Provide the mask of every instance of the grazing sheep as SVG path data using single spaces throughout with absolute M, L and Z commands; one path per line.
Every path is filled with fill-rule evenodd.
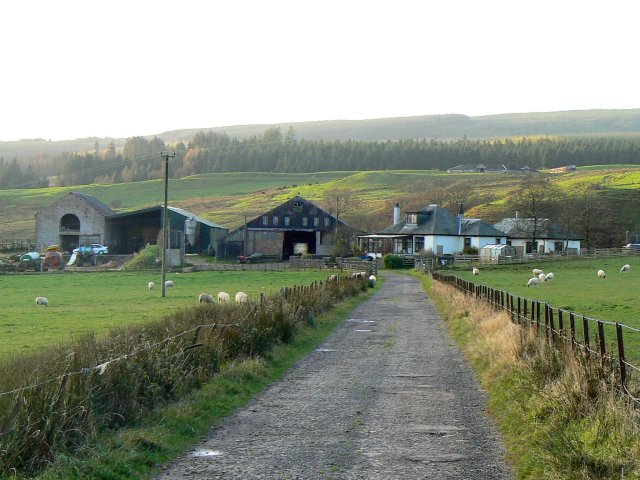
M 205 293 L 201 293 L 198 298 L 199 303 L 208 303 L 212 304 L 215 303 L 214 299 L 213 298 L 210 294 Z
M 168 288 L 172 288 L 174 286 L 174 282 L 170 280 L 166 281 L 165 282 L 165 289 Z
M 535 286 L 540 284 L 540 282 L 539 278 L 535 277 L 528 280 L 527 287 Z
M 554 273 L 552 272 L 550 272 L 546 274 L 546 281 L 550 281 L 554 279 Z
M 532 274 L 537 277 L 542 273 L 543 273 L 543 270 L 537 269 L 537 268 L 532 270 Z
M 599 269 L 601 270 L 596 271 L 598 272 L 597 273 L 598 278 L 606 278 L 606 275 L 604 271 L 604 270 Z
M 479 275 L 480 272 L 478 268 L 474 267 L 472 270 L 472 274 L 475 276 Z
M 374 275 L 370 275 L 368 279 L 370 282 L 374 282 L 374 284 L 377 280 L 377 277 Z
M 36 306 L 40 305 L 44 306 L 48 306 L 48 299 L 45 297 L 38 296 L 37 298 L 36 296 L 35 302 Z
M 226 292 L 225 292 L 222 291 L 217 294 L 217 299 L 219 303 L 230 303 L 230 295 Z
M 545 274 L 544 273 L 540 273 L 538 276 L 539 281 L 541 282 L 545 282 L 546 280 L 547 279 Z
M 328 281 L 330 282 L 334 281 L 333 282 L 337 281 L 337 275 L 333 274 L 328 277 Z
M 621 273 L 630 271 L 630 265 L 628 264 L 626 264 L 621 267 L 620 272 Z
M 155 283 L 153 282 L 148 282 L 148 289 L 151 290 L 155 287 Z
M 235 302 L 239 304 L 241 303 L 245 303 L 248 301 L 248 297 L 246 293 L 242 292 L 237 292 L 235 296 Z

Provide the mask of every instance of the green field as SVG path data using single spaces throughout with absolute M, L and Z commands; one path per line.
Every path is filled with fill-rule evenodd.
M 513 265 L 496 267 L 480 267 L 480 275 L 474 277 L 470 271 L 455 271 L 456 276 L 530 299 L 544 301 L 555 308 L 559 308 L 595 319 L 621 323 L 635 329 L 640 329 L 640 256 L 581 259 Z M 627 353 L 635 359 L 637 365 L 640 360 L 640 332 L 625 328 L 624 335 Z M 526 286 L 528 279 L 532 277 L 532 268 L 541 268 L 545 273 L 554 272 L 555 280 L 533 287 Z M 612 326 L 607 326 L 605 332 L 606 342 L 609 348 L 615 341 L 615 331 Z M 628 273 L 619 273 L 621 266 L 626 263 L 632 267 Z M 598 279 L 597 269 L 603 269 L 606 273 L 606 279 Z M 596 334 L 596 325 L 591 327 L 591 336 Z M 582 330 L 579 324 L 577 329 L 581 335 Z
M 239 272 L 204 272 L 167 274 L 167 279 L 174 281 L 174 288 L 168 289 L 166 298 L 161 298 L 161 277 L 160 273 L 138 272 L 102 272 L 92 273 L 52 272 L 40 274 L 0 275 L 0 284 L 3 294 L 0 298 L 0 357 L 18 353 L 30 353 L 45 346 L 58 344 L 74 336 L 93 331 L 107 333 L 109 329 L 147 322 L 167 315 L 176 310 L 196 306 L 199 293 L 205 292 L 216 296 L 219 291 L 227 291 L 233 297 L 238 290 L 248 294 L 250 299 L 258 299 L 261 293 L 270 294 L 278 291 L 283 286 L 288 286 L 309 284 L 315 280 L 325 280 L 327 275 L 322 272 Z M 49 307 L 35 307 L 35 296 L 46 296 L 49 301 Z M 157 287 L 151 291 L 147 288 L 148 281 L 154 281 Z

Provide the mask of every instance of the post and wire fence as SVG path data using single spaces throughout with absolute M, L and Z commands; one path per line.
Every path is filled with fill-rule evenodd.
M 582 354 L 589 360 L 596 360 L 608 364 L 614 373 L 620 390 L 630 397 L 639 406 L 640 401 L 630 386 L 633 375 L 640 372 L 638 348 L 640 348 L 640 329 L 620 323 L 596 319 L 571 311 L 555 307 L 545 302 L 518 296 L 508 292 L 462 279 L 450 274 L 446 274 L 432 271 L 432 278 L 437 281 L 451 285 L 465 294 L 475 297 L 477 301 L 483 301 L 490 304 L 496 310 L 505 311 L 514 323 L 531 326 L 537 332 L 552 342 L 563 342 Z M 630 345 L 636 348 L 625 351 L 625 345 Z

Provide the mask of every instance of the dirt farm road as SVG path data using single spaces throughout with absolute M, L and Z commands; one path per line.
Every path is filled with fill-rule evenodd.
M 320 348 L 300 362 L 278 382 L 269 387 L 243 409 L 213 428 L 206 440 L 195 447 L 193 452 L 167 466 L 157 480 L 196 479 L 460 479 L 479 480 L 512 478 L 499 436 L 484 413 L 485 399 L 472 371 L 448 333 L 433 304 L 425 295 L 417 279 L 405 275 L 385 274 L 385 282 L 373 298 L 360 305 Z

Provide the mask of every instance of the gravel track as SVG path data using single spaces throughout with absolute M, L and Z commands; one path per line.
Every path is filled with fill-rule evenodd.
M 158 476 L 158 480 L 199 479 L 468 479 L 512 479 L 499 436 L 484 413 L 485 398 L 472 371 L 448 333 L 432 302 L 426 298 L 418 280 L 409 276 L 385 273 L 385 282 L 373 298 L 360 305 L 321 347 L 296 365 L 279 381 L 268 388 L 245 407 L 212 429 L 208 437 L 188 455 L 173 462 Z

